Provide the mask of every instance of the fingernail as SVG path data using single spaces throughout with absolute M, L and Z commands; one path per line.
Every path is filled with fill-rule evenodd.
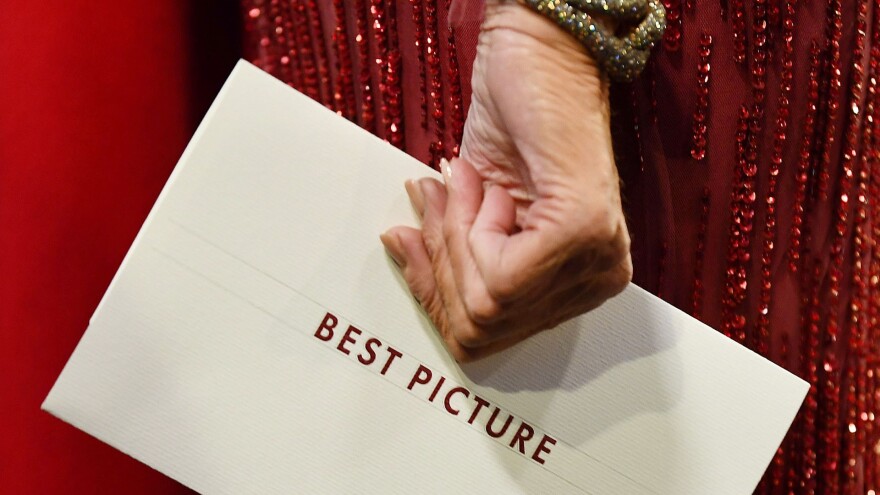
M 424 210 L 424 196 L 421 188 L 417 181 L 412 179 L 405 182 L 405 187 L 411 203 L 413 207 L 419 216 L 423 216 Z
M 381 234 L 380 239 L 387 252 L 394 262 L 402 269 L 405 265 L 405 259 L 403 255 L 403 248 L 399 236 L 388 232 Z
M 446 158 L 442 158 L 440 162 L 440 169 L 447 187 L 451 186 L 452 172 L 452 168 L 450 162 Z

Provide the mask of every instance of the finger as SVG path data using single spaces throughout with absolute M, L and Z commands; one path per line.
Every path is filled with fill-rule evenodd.
M 455 159 L 450 163 L 441 162 L 448 193 L 443 229 L 455 281 L 469 318 L 489 331 L 500 318 L 518 317 L 533 310 L 532 302 L 539 302 L 552 294 L 563 292 L 574 286 L 582 285 L 588 277 L 583 274 L 583 262 L 566 265 L 544 283 L 533 281 L 529 288 L 528 293 L 511 304 L 503 305 L 491 295 L 474 260 L 469 241 L 469 234 L 481 206 L 488 222 L 499 231 L 511 234 L 516 230 L 516 208 L 514 200 L 502 186 L 491 186 L 484 196 L 481 177 L 469 162 L 463 159 Z M 472 343 L 484 345 L 498 337 L 488 332 L 486 341 Z M 580 257 L 571 263 L 584 259 Z M 591 278 L 595 273 L 587 273 Z M 506 329 L 510 327 L 498 326 Z
M 437 181 L 427 180 L 419 184 L 423 192 L 425 229 L 421 232 L 407 227 L 396 227 L 381 237 L 389 253 L 401 266 L 406 281 L 413 294 L 422 305 L 453 357 L 460 362 L 472 361 L 503 350 L 541 331 L 556 325 L 558 320 L 567 319 L 589 309 L 583 301 L 593 301 L 586 304 L 596 307 L 605 296 L 589 297 L 571 290 L 544 301 L 543 307 L 554 306 L 558 301 L 577 300 L 561 311 L 558 306 L 549 311 L 527 311 L 524 317 L 506 321 L 492 331 L 487 331 L 488 327 L 475 325 L 468 319 L 459 294 L 449 271 L 448 254 L 440 237 L 439 219 L 447 203 L 443 188 Z M 432 245 L 434 252 L 430 254 L 427 245 Z
M 445 186 L 436 179 L 424 178 L 415 182 L 424 206 L 422 213 L 422 234 L 429 255 L 435 265 L 447 262 L 446 255 L 447 251 L 442 234 L 442 224 L 448 202 Z
M 380 238 L 388 253 L 401 270 L 405 280 L 411 292 L 416 299 L 426 310 L 434 321 L 444 320 L 446 316 L 438 312 L 442 308 L 433 275 L 431 262 L 423 243 L 421 231 L 410 227 L 399 226 L 388 230 Z
M 410 179 L 405 182 L 405 188 L 413 208 L 419 217 L 419 219 L 423 217 L 425 207 L 424 200 L 418 181 Z
M 507 233 L 513 232 L 515 228 L 515 203 L 503 187 L 492 187 L 483 198 L 481 177 L 466 160 L 455 160 L 451 164 L 441 163 L 446 181 L 448 194 L 443 225 L 444 236 L 455 283 L 469 320 L 479 325 L 481 331 L 467 337 L 461 336 L 468 347 L 480 347 L 523 331 L 527 331 L 534 326 L 542 326 L 548 316 L 559 311 L 552 304 L 557 301 L 569 299 L 572 288 L 579 292 L 586 281 L 595 277 L 596 273 L 584 272 L 585 257 L 581 256 L 561 266 L 559 271 L 544 281 L 533 281 L 527 293 L 516 299 L 514 304 L 502 305 L 490 294 L 473 258 L 468 240 L 468 232 L 480 209 L 481 203 L 496 228 Z M 426 231 L 430 237 L 433 229 L 428 227 Z M 505 324 L 497 324 L 503 317 Z M 548 301 L 552 308 L 547 312 Z
M 485 197 L 469 234 L 469 243 L 478 270 L 492 298 L 500 302 L 512 301 L 523 295 L 525 291 L 545 281 L 549 278 L 562 256 L 553 249 L 556 241 L 544 239 L 546 232 L 531 230 L 515 232 L 515 206 L 512 199 L 501 187 L 491 187 L 486 193 Z
M 580 206 L 576 200 L 542 200 L 542 204 L 534 203 L 530 209 L 530 219 L 522 231 L 514 232 L 503 213 L 503 200 L 488 193 L 471 230 L 471 245 L 476 264 L 492 296 L 501 303 L 516 299 L 537 286 L 545 286 L 569 260 L 584 258 L 582 262 L 586 269 L 581 274 L 596 274 L 612 269 L 629 253 L 629 237 L 621 215 L 614 208 L 585 203 Z
M 447 317 L 445 326 L 437 328 L 453 355 L 464 358 L 468 348 L 481 346 L 484 341 L 484 330 L 469 319 L 453 275 L 448 252 L 443 236 L 443 220 L 448 203 L 446 189 L 438 181 L 431 179 L 423 179 L 419 181 L 425 205 L 422 234 L 427 251 L 431 260 L 433 274 L 439 295 L 446 310 Z
M 450 204 L 446 192 L 438 182 L 431 180 L 422 180 L 421 184 L 426 207 L 423 222 L 423 237 L 432 261 L 433 270 L 439 293 L 447 312 L 448 328 L 439 329 L 444 336 L 451 351 L 460 357 L 483 355 L 480 349 L 511 335 L 511 328 L 501 328 L 476 322 L 469 316 L 457 284 L 443 232 L 443 220 L 446 213 L 439 208 L 448 208 Z
M 496 335 L 490 331 L 494 328 L 509 330 L 508 325 L 492 325 L 502 319 L 518 318 L 532 311 L 535 303 L 548 299 L 548 295 L 563 292 L 574 286 L 582 285 L 586 278 L 581 271 L 562 269 L 543 280 L 533 280 L 526 291 L 511 304 L 502 304 L 490 293 L 473 257 L 469 234 L 481 206 L 487 217 L 499 231 L 510 233 L 515 232 L 516 212 L 515 202 L 504 187 L 493 186 L 483 195 L 481 178 L 467 160 L 458 159 L 447 165 L 445 172 L 448 196 L 443 228 L 455 281 L 469 318 L 486 329 L 485 341 L 473 343 L 484 345 L 507 334 Z M 596 274 L 589 273 L 590 278 Z
M 381 236 L 382 241 L 391 256 L 399 265 L 409 289 L 430 319 L 446 347 L 454 359 L 459 362 L 469 362 L 486 356 L 514 344 L 513 340 L 507 345 L 500 344 L 483 348 L 467 348 L 457 341 L 451 329 L 448 313 L 434 277 L 432 262 L 424 245 L 422 231 L 407 227 L 394 227 Z
M 452 356 L 459 362 L 471 361 L 485 355 L 480 352 L 467 349 L 460 345 L 455 339 L 450 330 L 448 315 L 442 298 L 438 290 L 434 276 L 432 262 L 423 241 L 423 235 L 421 231 L 408 227 L 395 227 L 380 236 L 382 242 L 389 254 L 395 261 L 401 269 L 404 278 L 411 292 L 428 316 Z
M 395 227 L 382 235 L 382 241 L 389 253 L 401 268 L 406 283 L 433 323 L 452 356 L 459 362 L 473 361 L 504 350 L 544 330 L 556 327 L 560 323 L 595 308 L 618 291 L 631 278 L 631 264 L 622 267 L 616 277 L 593 285 L 570 290 L 553 297 L 553 301 L 568 301 L 567 305 L 562 303 L 552 311 L 531 310 L 527 314 L 531 316 L 530 321 L 520 318 L 505 321 L 501 324 L 508 329 L 518 329 L 517 333 L 506 335 L 480 347 L 466 347 L 457 340 L 450 328 L 450 319 L 434 278 L 432 263 L 424 246 L 422 234 L 419 230 L 406 227 Z M 551 301 L 545 301 L 552 307 L 556 304 Z M 543 317 L 537 320 L 536 315 Z
M 483 184 L 480 176 L 470 163 L 463 159 L 454 159 L 451 163 L 443 161 L 440 166 L 444 174 L 448 196 L 447 205 L 443 222 L 443 237 L 448 250 L 453 276 L 468 317 L 478 324 L 487 324 L 493 322 L 501 315 L 502 307 L 489 292 L 473 257 L 468 241 L 471 228 L 483 202 Z M 509 211 L 509 222 L 515 221 L 515 212 L 510 199 Z

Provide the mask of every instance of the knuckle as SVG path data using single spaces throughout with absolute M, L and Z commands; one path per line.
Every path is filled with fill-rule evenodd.
M 431 259 L 435 259 L 438 254 L 442 252 L 444 245 L 442 238 L 436 234 L 434 230 L 426 228 L 423 232 L 423 241 L 428 254 Z
M 602 220 L 595 221 L 581 232 L 583 232 L 581 240 L 585 244 L 597 246 L 608 246 L 614 243 L 615 238 L 617 234 L 618 226 L 616 222 L 612 222 L 605 218 L 600 219 Z
M 586 252 L 590 253 L 594 259 L 594 265 L 598 270 L 603 271 L 611 269 L 622 262 L 630 254 L 630 238 L 624 221 L 619 215 L 609 212 L 592 216 L 590 220 L 583 224 L 576 236 L 576 241 Z
M 622 263 L 620 268 L 622 275 L 622 281 L 624 285 L 629 284 L 632 280 L 634 272 L 632 257 L 629 255 L 627 255 Z
M 443 239 L 447 244 L 451 244 L 456 237 L 457 233 L 457 225 L 450 221 L 444 220 L 441 230 Z
M 453 344 L 450 349 L 450 352 L 457 363 L 464 364 L 473 362 L 477 360 L 476 354 L 465 349 L 458 345 Z
M 460 325 L 455 327 L 452 332 L 457 343 L 466 348 L 474 348 L 481 347 L 487 344 L 489 340 L 487 333 L 481 328 L 475 325 Z
M 506 273 L 486 277 L 486 287 L 490 297 L 497 301 L 508 301 L 514 298 L 519 292 L 519 285 L 514 278 L 513 274 Z
M 633 268 L 632 261 L 630 256 L 626 256 L 624 260 L 613 270 L 609 274 L 608 281 L 609 297 L 615 296 L 624 290 L 629 285 L 632 280 L 633 274 Z
M 442 232 L 441 234 L 443 220 L 441 212 L 438 212 L 436 207 L 426 207 L 422 221 L 422 228 L 423 232 L 430 232 L 430 235 L 437 237 L 442 237 Z
M 424 288 L 425 283 L 418 283 L 414 284 L 410 283 L 410 288 L 416 302 L 422 307 L 425 312 L 439 329 L 445 324 L 444 312 L 445 310 L 437 294 Z
M 496 320 L 501 316 L 502 308 L 500 304 L 487 294 L 480 295 L 469 295 L 465 297 L 464 304 L 469 318 L 474 322 L 480 324 L 488 323 Z
M 417 293 L 416 300 L 422 307 L 437 327 L 442 327 L 445 323 L 443 316 L 443 308 L 441 304 L 439 304 L 437 298 L 431 296 L 421 297 Z
M 631 243 L 631 239 L 625 223 L 621 219 L 616 236 L 611 243 L 615 250 L 615 253 L 618 257 L 618 261 L 621 261 L 630 256 Z
M 586 240 L 591 241 L 598 239 L 609 238 L 614 235 L 617 229 L 618 219 L 620 213 L 609 205 L 591 202 L 579 216 L 579 220 L 575 224 L 579 229 Z

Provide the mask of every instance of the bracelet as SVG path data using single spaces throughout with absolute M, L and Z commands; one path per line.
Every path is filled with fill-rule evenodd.
M 654 44 L 661 38 L 666 27 L 666 17 L 665 10 L 659 0 L 521 0 L 533 9 L 548 17 L 579 40 L 602 67 L 612 80 L 619 82 L 632 82 L 643 70 Z M 604 15 L 622 23 L 637 24 L 621 36 L 617 36 L 593 18 L 593 15 Z

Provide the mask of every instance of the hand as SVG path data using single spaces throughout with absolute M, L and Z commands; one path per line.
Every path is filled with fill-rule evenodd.
M 446 185 L 430 178 L 406 183 L 413 206 L 422 218 L 422 230 L 398 226 L 383 234 L 382 241 L 403 272 L 410 289 L 429 315 L 453 356 L 459 361 L 473 360 L 498 351 L 592 309 L 623 290 L 632 277 L 628 234 L 621 207 L 619 185 L 611 147 L 607 84 L 593 60 L 575 39 L 542 16 L 519 4 L 490 0 L 480 35 L 472 82 L 473 98 L 465 126 L 461 158 L 441 164 Z

